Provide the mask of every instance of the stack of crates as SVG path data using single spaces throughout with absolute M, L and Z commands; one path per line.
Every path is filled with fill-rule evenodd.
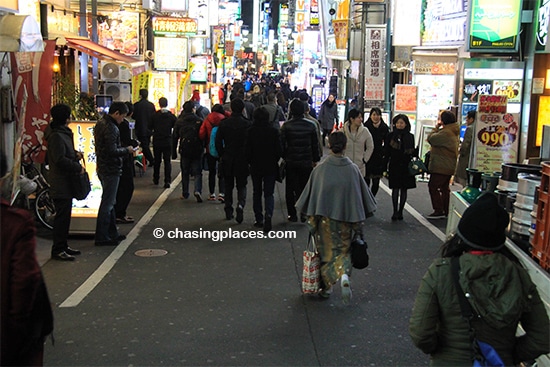
M 542 162 L 542 173 L 541 184 L 539 190 L 539 198 L 536 216 L 536 230 L 531 243 L 532 247 L 532 251 L 531 251 L 533 258 L 537 259 L 542 268 L 546 270 L 550 270 L 550 197 L 549 193 L 550 189 L 550 162 Z

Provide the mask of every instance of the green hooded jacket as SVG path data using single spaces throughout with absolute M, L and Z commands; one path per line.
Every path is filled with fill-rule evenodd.
M 525 270 L 501 254 L 497 253 L 479 255 L 467 253 L 460 256 L 460 283 L 475 313 L 479 315 L 472 323 L 478 339 L 492 345 L 508 367 L 520 362 L 534 359 L 550 351 L 550 333 L 548 315 L 534 284 Z M 409 326 L 409 331 L 414 344 L 425 353 L 432 355 L 430 366 L 472 366 L 471 344 L 467 321 L 463 319 L 451 272 L 450 258 L 442 258 L 434 261 L 422 279 L 416 298 Z M 515 336 L 519 322 L 525 333 L 523 336 Z

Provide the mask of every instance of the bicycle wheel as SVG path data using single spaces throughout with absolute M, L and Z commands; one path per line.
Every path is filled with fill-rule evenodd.
M 36 197 L 35 204 L 35 213 L 40 222 L 48 229 L 53 229 L 53 224 L 55 216 L 55 208 L 54 203 L 50 195 L 49 189 L 45 189 L 40 191 Z

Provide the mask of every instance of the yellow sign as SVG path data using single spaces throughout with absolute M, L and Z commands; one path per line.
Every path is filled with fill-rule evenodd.
M 540 96 L 536 132 L 536 140 L 535 145 L 540 147 L 542 143 L 542 138 L 543 128 L 546 124 L 550 126 L 550 96 Z
M 75 150 L 83 152 L 86 169 L 90 178 L 92 189 L 88 197 L 83 200 L 79 200 L 73 199 L 72 217 L 78 217 L 93 218 L 97 217 L 98 210 L 101 202 L 102 190 L 101 184 L 96 172 L 96 162 L 95 143 L 93 135 L 93 131 L 96 121 L 74 121 L 69 124 L 69 128 L 73 131 L 73 135 Z
M 132 91 L 132 102 L 134 103 L 138 101 L 139 99 L 139 90 L 144 89 L 149 90 L 149 86 L 152 73 L 151 71 L 147 71 L 142 73 L 141 73 L 136 76 L 133 76 Z

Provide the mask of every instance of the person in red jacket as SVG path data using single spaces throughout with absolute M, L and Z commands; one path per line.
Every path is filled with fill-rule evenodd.
M 199 130 L 199 138 L 206 142 L 207 152 L 207 160 L 209 175 L 208 179 L 210 195 L 208 201 L 215 201 L 216 199 L 215 191 L 216 175 L 219 170 L 219 157 L 216 157 L 210 154 L 210 140 L 213 128 L 219 125 L 220 121 L 230 116 L 230 113 L 224 110 L 222 104 L 215 104 L 212 108 L 212 112 L 206 116 Z M 217 200 L 224 203 L 224 193 L 225 191 L 224 186 L 225 184 L 223 175 L 218 174 L 218 186 L 219 194 Z
M 43 366 L 43 353 L 45 337 L 53 331 L 53 316 L 50 302 L 40 267 L 35 254 L 36 242 L 35 237 L 36 231 L 33 218 L 28 211 L 12 207 L 2 197 L 0 207 L 0 220 L 2 229 L 0 233 L 1 255 L 1 335 L 0 339 L 1 343 L 0 366 Z M 7 170 L 6 156 L 0 151 L 0 177 L 4 176 Z

